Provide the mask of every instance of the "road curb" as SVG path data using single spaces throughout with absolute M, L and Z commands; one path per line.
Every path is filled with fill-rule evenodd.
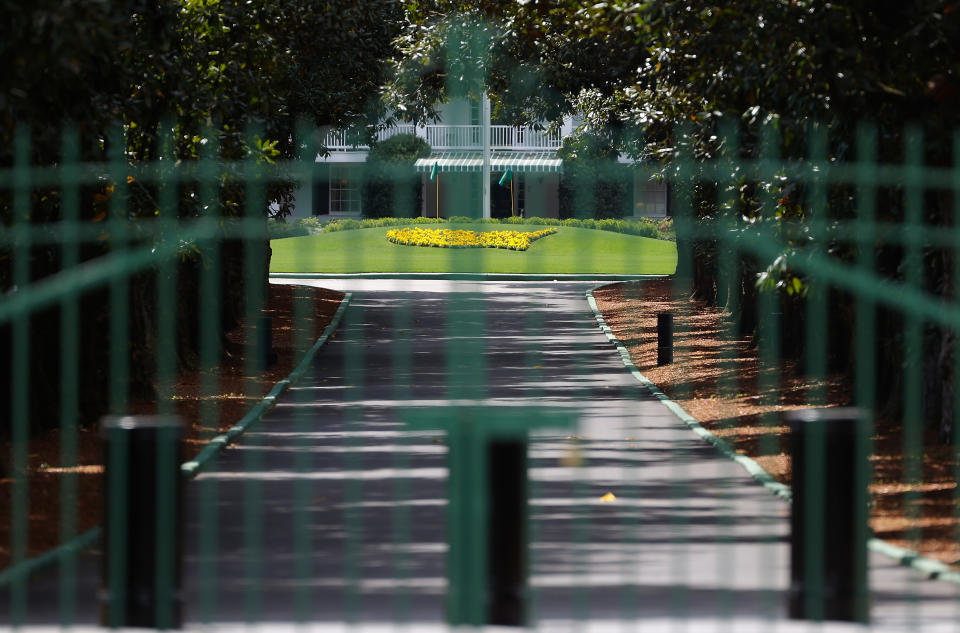
M 685 424 L 700 437 L 720 451 L 724 455 L 741 466 L 770 492 L 788 502 L 792 502 L 792 492 L 789 487 L 777 481 L 754 460 L 737 452 L 730 443 L 708 431 L 693 417 L 642 374 L 634 364 L 627 349 L 607 325 L 598 307 L 593 292 L 611 284 L 602 284 L 585 292 L 587 301 L 601 330 L 616 348 L 625 366 L 635 378 Z M 870 538 L 867 545 L 870 550 L 888 557 L 900 564 L 911 568 L 931 579 L 936 579 L 960 585 L 960 573 L 939 561 L 924 557 L 914 551 L 899 547 L 877 538 Z
M 95 544 L 100 538 L 102 534 L 102 529 L 99 525 L 65 543 L 53 549 L 23 561 L 15 566 L 4 569 L 0 574 L 0 587 L 7 585 L 20 577 L 25 577 L 37 570 L 50 566 L 67 557 L 75 554 Z
M 294 370 L 285 378 L 277 382 L 268 394 L 233 426 L 224 433 L 212 438 L 202 450 L 191 460 L 181 465 L 181 474 L 188 478 L 195 477 L 206 464 L 228 445 L 233 442 L 275 405 L 278 397 L 297 381 L 306 372 L 319 349 L 325 344 L 336 330 L 352 298 L 352 293 L 346 293 L 332 319 L 321 335 Z
M 276 404 L 277 398 L 300 378 L 306 372 L 319 349 L 325 344 L 336 330 L 352 298 L 352 293 L 345 293 L 331 322 L 294 370 L 285 378 L 277 382 L 268 394 L 238 422 L 226 432 L 211 439 L 203 449 L 191 460 L 181 465 L 181 475 L 187 478 L 194 478 L 207 463 L 228 445 L 234 441 Z M 0 587 L 55 563 L 67 556 L 75 554 L 97 543 L 102 534 L 102 526 L 97 526 L 55 548 L 0 571 Z

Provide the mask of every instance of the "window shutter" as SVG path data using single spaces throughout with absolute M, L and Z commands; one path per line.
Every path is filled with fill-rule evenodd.
M 312 197 L 313 215 L 324 215 L 328 214 L 330 210 L 329 193 L 329 165 L 323 164 L 316 169 L 312 190 Z

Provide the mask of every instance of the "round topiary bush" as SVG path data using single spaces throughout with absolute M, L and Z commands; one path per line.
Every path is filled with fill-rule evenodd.
M 564 169 L 559 192 L 559 218 L 564 219 L 576 218 L 607 219 L 618 219 L 628 215 L 631 176 L 628 168 L 617 161 L 619 152 L 610 140 L 590 133 L 579 133 L 565 138 L 557 154 L 564 160 Z
M 367 178 L 363 192 L 364 200 L 362 205 L 366 216 L 375 218 L 390 217 L 413 217 L 418 215 L 422 202 L 422 194 L 420 176 L 415 172 L 414 165 L 417 159 L 429 157 L 431 152 L 430 146 L 424 139 L 412 134 L 398 134 L 376 144 L 371 149 L 367 159 Z

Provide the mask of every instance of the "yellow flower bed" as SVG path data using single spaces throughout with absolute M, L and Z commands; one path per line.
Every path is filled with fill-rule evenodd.
M 533 232 L 507 231 L 482 231 L 443 229 L 428 229 L 416 227 L 409 228 L 394 229 L 387 232 L 387 239 L 395 244 L 432 247 L 459 248 L 499 248 L 520 251 L 524 251 L 536 240 L 557 232 L 557 228 L 550 228 Z

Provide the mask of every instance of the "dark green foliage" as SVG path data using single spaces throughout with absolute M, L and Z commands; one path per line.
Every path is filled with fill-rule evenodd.
M 49 0 L 28 3 L 0 0 L 0 19 L 7 29 L 0 41 L 0 167 L 14 162 L 14 131 L 20 126 L 31 135 L 30 164 L 43 167 L 63 164 L 61 133 L 71 129 L 78 133 L 78 159 L 104 165 L 111 154 L 133 167 L 165 157 L 187 164 L 206 151 L 227 160 L 254 159 L 262 163 L 298 157 L 303 139 L 297 124 L 339 126 L 364 123 L 379 116 L 376 94 L 385 79 L 402 16 L 399 2 L 379 0 L 253 0 L 249 2 Z M 291 208 L 294 182 L 279 178 L 264 183 L 265 199 L 248 201 L 246 184 L 224 169 L 210 199 L 201 199 L 199 187 L 192 183 L 155 185 L 107 181 L 80 190 L 79 219 L 84 222 L 102 221 L 111 200 L 119 198 L 133 237 L 137 226 L 154 224 L 160 200 L 171 199 L 178 220 L 213 214 L 226 221 L 248 211 L 255 217 L 285 216 Z M 130 310 L 131 394 L 151 397 L 154 387 L 157 271 L 149 271 L 132 280 Z M 38 428 L 57 423 L 58 384 L 50 379 L 59 364 L 58 314 L 31 314 L 31 344 L 35 361 L 30 373 L 32 422 Z M 108 302 L 100 295 L 95 302 L 86 296 L 81 304 L 83 421 L 92 422 L 103 409 Z M 178 362 L 182 368 L 197 365 L 199 278 L 205 256 L 203 244 L 186 244 L 177 264 Z M 238 240 L 225 240 L 217 256 L 223 271 L 222 330 L 234 328 L 243 312 L 246 283 L 266 283 L 266 265 L 255 279 L 248 279 L 243 267 L 244 245 Z M 32 191 L 28 223 L 39 226 L 60 221 L 62 192 L 50 187 Z M 30 281 L 56 274 L 61 268 L 61 246 L 50 243 L 31 249 Z M 0 247 L 0 294 L 13 291 L 11 251 Z M 0 232 L 12 222 L 12 196 L 9 188 L 0 188 Z M 109 253 L 108 241 L 91 241 L 80 246 L 80 262 Z M 6 373 L 10 361 L 9 328 L 0 328 L 0 365 Z M 132 239 L 132 246 L 150 247 L 150 230 Z M 0 375 L 0 401 L 10 381 Z M 252 248 L 267 253 L 267 239 Z M 0 435 L 10 431 L 0 414 Z
M 836 163 L 852 160 L 858 150 L 856 130 L 863 123 L 876 123 L 878 163 L 902 162 L 905 126 L 915 124 L 925 135 L 922 162 L 939 167 L 955 163 L 952 134 L 960 122 L 960 11 L 955 3 L 938 0 L 874 1 L 742 0 L 720 3 L 697 3 L 684 0 L 496 3 L 498 2 L 410 1 L 413 28 L 398 43 L 409 59 L 393 93 L 415 103 L 411 110 L 425 114 L 445 88 L 440 78 L 449 64 L 444 50 L 443 19 L 456 12 L 487 21 L 488 43 L 480 62 L 488 71 L 493 102 L 514 113 L 516 122 L 579 112 L 591 130 L 634 126 L 635 134 L 624 136 L 623 149 L 631 156 L 660 169 L 662 176 L 689 189 L 685 174 L 678 174 L 676 157 L 716 158 L 732 146 L 723 136 L 726 123 L 739 150 L 731 159 L 756 157 L 761 151 L 764 126 L 773 133 L 765 151 L 791 159 L 808 159 L 812 148 L 808 133 L 817 123 L 828 136 L 823 157 Z M 690 289 L 706 301 L 740 307 L 739 322 L 750 324 L 758 298 L 756 280 L 791 306 L 790 314 L 802 314 L 812 281 L 791 265 L 811 243 L 823 244 L 827 252 L 849 263 L 857 254 L 833 235 L 837 222 L 855 214 L 855 198 L 848 187 L 831 187 L 825 205 L 814 205 L 807 186 L 787 180 L 760 181 L 733 170 L 726 188 L 694 187 L 689 204 L 695 223 L 713 222 L 722 212 L 729 215 L 729 230 L 754 240 L 762 230 L 789 237 L 780 257 L 738 259 L 743 278 L 724 288 L 717 276 L 717 242 L 704 240 L 680 246 L 696 253 Z M 956 293 L 951 257 L 929 251 L 923 258 L 923 286 L 943 294 Z M 902 324 L 893 317 L 880 320 L 883 372 L 903 373 Z M 929 334 L 924 376 L 950 376 L 953 351 L 947 332 Z M 955 231 L 952 196 L 928 192 L 923 209 L 925 222 Z M 890 278 L 903 278 L 904 250 L 881 242 L 875 246 L 876 274 Z M 878 190 L 877 218 L 882 221 L 902 222 L 906 211 L 902 187 Z M 832 321 L 852 328 L 850 298 L 831 304 Z M 849 369 L 850 345 L 833 347 L 832 369 Z M 947 431 L 952 424 L 951 406 L 927 408 Z M 576 190 L 566 186 L 562 205 L 566 216 L 581 210 L 571 197 Z M 901 392 L 895 379 L 881 378 L 882 391 L 895 401 Z M 535 75 L 546 107 L 526 98 Z M 802 337 L 803 322 L 787 323 L 795 340 Z M 927 386 L 928 393 L 953 389 L 942 381 Z M 824 232 L 813 241 L 809 230 L 818 221 Z M 850 329 L 840 339 L 854 340 Z
M 412 134 L 398 134 L 375 144 L 371 148 L 368 159 L 377 162 L 396 162 L 404 164 L 413 164 L 417 159 L 429 156 L 431 151 L 429 144 L 422 138 Z
M 571 111 L 573 99 L 586 87 L 594 88 L 602 98 L 622 81 L 626 82 L 647 55 L 645 46 L 637 45 L 635 31 L 622 29 L 623 19 L 605 29 L 584 29 L 588 9 L 581 3 L 440 0 L 406 1 L 408 26 L 396 41 L 401 56 L 397 75 L 386 90 L 388 103 L 398 106 L 407 118 L 421 123 L 436 119 L 436 105 L 457 94 L 478 97 L 485 90 L 490 94 L 493 119 L 507 125 L 536 125 L 555 121 Z
M 573 218 L 618 219 L 629 213 L 632 172 L 629 166 L 618 163 L 619 151 L 613 142 L 596 134 L 582 133 L 565 138 L 558 154 L 564 161 L 564 171 L 561 181 L 559 214 L 561 218 Z
M 396 216 L 412 217 L 419 214 L 422 203 L 421 176 L 413 169 L 416 159 L 430 156 L 431 148 L 424 139 L 412 134 L 399 134 L 373 145 L 368 156 L 366 166 L 366 180 L 362 207 L 366 216 L 373 218 Z

